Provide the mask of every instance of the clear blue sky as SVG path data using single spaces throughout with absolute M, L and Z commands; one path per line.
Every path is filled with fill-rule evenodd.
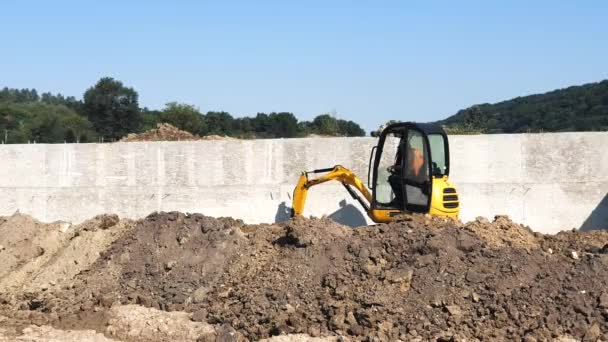
M 335 112 L 338 117 L 357 121 L 369 130 L 390 119 L 425 121 L 441 119 L 473 104 L 500 100 L 608 78 L 608 1 L 465 1 L 126 1 L 45 1 L 3 0 L 0 9 L 0 87 L 32 88 L 79 97 L 103 75 L 116 78 L 139 91 L 141 105 L 159 109 L 170 100 L 194 104 L 202 110 L 225 110 L 236 116 L 253 115 L 258 112 L 292 111 L 301 119 L 309 119 L 323 112 Z

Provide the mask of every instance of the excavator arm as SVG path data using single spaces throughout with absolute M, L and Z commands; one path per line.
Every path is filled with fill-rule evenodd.
M 332 168 L 320 169 L 311 171 L 303 172 L 298 181 L 293 193 L 292 216 L 299 216 L 303 214 L 304 209 L 309 188 L 330 181 L 335 180 L 340 182 L 354 199 L 356 199 L 363 207 L 368 214 L 372 200 L 372 195 L 361 180 L 351 171 L 338 164 Z M 327 173 L 317 178 L 309 179 L 308 174 Z M 355 189 L 359 192 L 358 194 Z

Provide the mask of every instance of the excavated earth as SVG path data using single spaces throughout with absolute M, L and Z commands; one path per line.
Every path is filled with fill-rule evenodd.
M 482 219 L 467 223 L 423 216 L 405 217 L 398 222 L 351 229 L 327 219 L 294 219 L 280 224 L 246 225 L 235 219 L 172 212 L 156 213 L 138 221 L 120 220 L 115 216 L 103 214 L 75 227 L 63 222 L 43 224 L 21 214 L 0 218 L 0 341 L 239 341 L 269 339 L 273 341 L 397 341 L 470 341 L 474 340 L 577 341 L 608 341 L 608 231 L 581 232 L 571 231 L 545 236 L 500 216 L 492 222 Z

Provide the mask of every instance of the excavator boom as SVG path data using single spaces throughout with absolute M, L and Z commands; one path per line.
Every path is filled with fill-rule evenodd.
M 299 216 L 303 214 L 309 187 L 310 187 L 334 180 L 339 181 L 351 195 L 355 199 L 369 212 L 370 204 L 372 200 L 372 195 L 361 180 L 351 171 L 338 164 L 332 168 L 309 171 L 302 173 L 294 190 L 292 207 L 294 216 Z M 314 173 L 327 173 L 317 178 L 309 179 L 308 175 Z M 359 193 L 355 192 L 356 189 Z

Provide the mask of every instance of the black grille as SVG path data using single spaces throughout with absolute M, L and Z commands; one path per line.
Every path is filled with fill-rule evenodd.
M 444 207 L 450 209 L 458 208 L 459 204 L 458 202 L 447 202 L 449 203 L 444 203 Z
M 448 194 L 454 194 L 456 193 L 456 189 L 454 188 L 445 188 L 443 191 L 443 193 Z
M 444 195 L 443 197 L 443 201 L 458 201 L 458 196 L 456 195 Z

